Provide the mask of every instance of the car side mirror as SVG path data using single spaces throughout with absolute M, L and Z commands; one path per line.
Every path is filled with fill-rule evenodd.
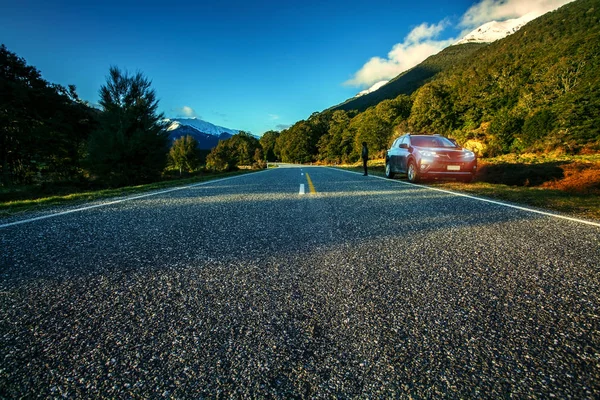
M 408 144 L 404 143 L 401 143 L 399 147 L 404 149 L 408 149 Z

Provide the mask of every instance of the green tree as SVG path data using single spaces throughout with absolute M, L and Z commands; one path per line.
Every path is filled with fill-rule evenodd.
M 206 167 L 211 170 L 216 171 L 230 171 L 237 167 L 236 160 L 233 159 L 226 139 L 225 141 L 220 141 L 215 148 L 213 148 L 207 157 L 206 162 Z
M 0 49 L 0 179 L 2 184 L 42 182 L 77 179 L 81 174 L 81 159 L 85 150 L 85 143 L 95 123 L 95 112 L 79 99 L 73 84 L 67 88 L 49 83 L 41 78 L 41 74 L 35 67 L 27 65 L 24 59 L 9 51 L 3 44 Z
M 200 158 L 198 148 L 198 143 L 190 134 L 175 140 L 169 152 L 169 165 L 179 170 L 180 177 L 182 175 L 182 171 L 192 172 L 199 166 Z
M 411 97 L 406 95 L 400 95 L 394 99 L 392 103 L 396 109 L 397 118 L 404 120 L 408 119 L 410 115 L 413 103 Z
M 220 141 L 207 157 L 207 168 L 218 171 L 229 171 L 234 170 L 240 165 L 253 165 L 254 158 L 256 154 L 256 150 L 260 148 L 260 141 L 245 131 L 240 131 L 239 133 L 224 141 Z
M 100 101 L 103 111 L 99 119 L 99 128 L 92 134 L 89 144 L 89 168 L 100 180 L 112 186 L 128 185 L 149 182 L 158 179 L 166 164 L 168 147 L 168 134 L 166 133 L 163 114 L 157 114 L 158 102 L 155 92 L 151 87 L 151 82 L 139 72 L 134 75 L 123 72 L 116 67 L 111 67 L 107 78 L 107 82 L 100 90 Z
M 254 158 L 253 156 L 254 161 L 253 166 L 254 169 L 263 169 L 267 167 L 267 162 L 265 161 L 263 152 L 261 147 L 257 147 L 255 151 Z
M 352 120 L 351 124 L 355 129 L 356 133 L 354 139 L 355 140 L 354 147 L 355 152 L 359 153 L 362 146 L 362 142 L 366 142 L 369 148 L 371 156 L 375 156 L 380 152 L 387 148 L 390 137 L 393 132 L 393 128 L 392 124 L 379 117 L 376 107 L 371 107 L 357 117 Z
M 350 122 L 350 115 L 346 112 L 342 110 L 336 110 L 333 113 L 329 122 L 329 128 L 327 133 L 322 135 L 318 143 L 318 149 L 319 159 L 335 163 L 342 162 L 347 155 L 352 151 L 353 143 L 353 136 L 346 134 L 348 130 Z
M 502 109 L 492 120 L 489 127 L 489 133 L 492 135 L 491 146 L 501 153 L 507 153 L 511 151 L 511 148 L 516 137 L 520 134 L 523 123 L 523 119 L 513 113 L 507 109 Z
M 306 121 L 299 121 L 291 127 L 281 132 L 280 136 L 276 139 L 276 151 L 284 162 L 301 163 L 307 163 L 312 161 L 315 153 L 316 143 L 313 145 L 311 140 L 312 136 L 312 132 L 310 123 Z
M 455 126 L 456 118 L 454 111 L 449 89 L 445 85 L 438 83 L 429 83 L 420 88 L 415 94 L 409 122 L 413 129 L 418 132 L 449 134 Z
M 316 160 L 318 152 L 318 144 L 322 136 L 327 134 L 332 116 L 332 112 L 323 112 L 321 113 L 315 112 L 309 117 L 308 121 L 310 129 L 309 134 L 310 151 L 312 155 Z
M 279 136 L 280 132 L 274 131 L 268 131 L 263 134 L 259 140 L 261 146 L 262 146 L 264 156 L 265 154 L 266 161 L 272 162 L 276 161 L 275 146 L 277 137 Z
M 536 113 L 529 118 L 525 120 L 522 130 L 521 139 L 525 146 L 530 146 L 536 141 L 548 135 L 554 129 L 555 117 L 551 111 L 545 109 Z
M 315 112 L 310 116 L 308 120 L 303 120 L 298 122 L 287 129 L 281 132 L 276 141 L 275 152 L 283 161 L 305 163 L 318 159 L 319 148 L 322 137 L 328 134 L 330 120 L 332 113 L 328 112 L 319 113 Z

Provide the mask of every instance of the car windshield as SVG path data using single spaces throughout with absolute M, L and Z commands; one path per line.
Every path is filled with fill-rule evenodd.
M 417 147 L 440 148 L 454 148 L 457 146 L 452 142 L 445 137 L 435 136 L 412 136 L 411 139 L 411 145 Z

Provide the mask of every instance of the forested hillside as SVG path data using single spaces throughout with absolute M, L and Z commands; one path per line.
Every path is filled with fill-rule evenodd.
M 468 56 L 446 67 L 408 96 L 404 93 L 393 99 L 384 100 L 362 112 L 359 104 L 355 110 L 330 109 L 299 122 L 278 134 L 273 147 L 273 155 L 285 161 L 302 162 L 320 160 L 330 162 L 356 161 L 362 140 L 367 142 L 373 155 L 382 155 L 394 137 L 405 131 L 443 134 L 456 138 L 459 142 L 484 156 L 525 152 L 560 152 L 573 154 L 599 151 L 600 146 L 600 6 L 597 0 L 578 0 L 534 20 L 509 37 L 477 48 L 472 47 Z M 430 67 L 421 65 L 395 79 L 400 82 L 413 71 L 425 71 Z M 457 51 L 452 47 L 439 54 Z
M 411 128 L 418 130 L 430 130 L 454 136 L 461 141 L 476 140 L 493 152 L 517 152 L 529 149 L 541 151 L 559 149 L 568 152 L 597 150 L 600 145 L 600 46 L 600 3 L 595 0 L 580 0 L 532 21 L 519 31 L 474 53 L 469 59 L 442 73 L 431 83 L 421 88 L 414 98 Z
M 437 54 L 431 56 L 418 65 L 402 73 L 377 90 L 362 96 L 349 99 L 343 103 L 328 109 L 332 111 L 339 110 L 356 110 L 361 112 L 372 106 L 376 105 L 384 100 L 393 99 L 402 94 L 406 95 L 410 95 L 424 84 L 441 72 L 446 70 L 463 60 L 469 58 L 476 50 L 488 45 L 484 43 L 468 43 L 460 45 L 451 46 L 443 50 Z

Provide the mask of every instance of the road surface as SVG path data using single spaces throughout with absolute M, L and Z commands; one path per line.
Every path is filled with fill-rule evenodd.
M 600 225 L 563 219 L 408 184 L 327 168 L 289 166 L 83 209 L 74 207 L 0 220 L 0 397 L 137 398 L 435 398 L 439 397 L 596 398 L 600 397 Z

